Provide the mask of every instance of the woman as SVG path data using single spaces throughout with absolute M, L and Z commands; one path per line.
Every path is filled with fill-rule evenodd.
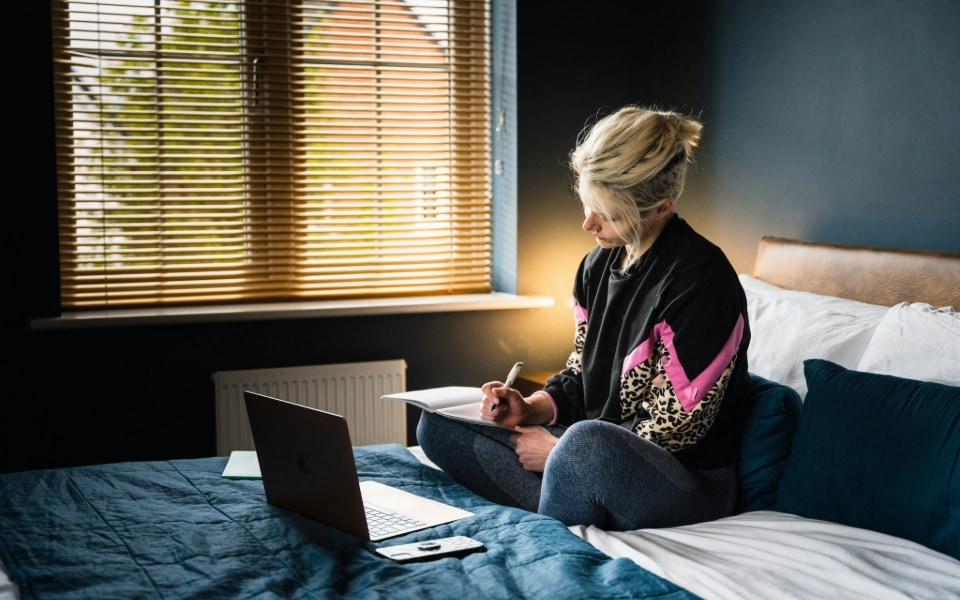
M 549 378 L 544 389 L 526 397 L 497 381 L 484 384 L 482 417 L 513 429 L 469 425 L 424 412 L 417 429 L 418 441 L 429 458 L 473 491 L 494 501 L 550 515 L 567 524 L 593 525 L 610 530 L 673 526 L 718 518 L 732 513 L 737 489 L 736 461 L 744 402 L 749 392 L 746 353 L 750 337 L 745 296 L 736 273 L 720 249 L 693 230 L 674 210 L 703 127 L 697 120 L 671 112 L 626 106 L 584 131 L 569 159 L 585 214 L 583 229 L 594 235 L 598 245 L 581 261 L 574 286 L 576 331 L 574 348 L 563 371 Z

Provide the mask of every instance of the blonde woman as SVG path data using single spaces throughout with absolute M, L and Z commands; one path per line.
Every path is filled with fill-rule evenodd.
M 582 228 L 596 238 L 597 246 L 582 259 L 574 285 L 576 331 L 573 350 L 563 371 L 549 378 L 543 390 L 526 397 L 499 382 L 485 383 L 482 418 L 513 427 L 513 431 L 465 424 L 425 413 L 418 427 L 418 440 L 428 457 L 470 489 L 494 501 L 550 515 L 569 525 L 580 524 L 615 530 L 671 526 L 718 518 L 733 513 L 737 490 L 736 461 L 744 402 L 749 392 L 746 352 L 750 337 L 745 296 L 736 273 L 720 249 L 692 229 L 675 211 L 703 125 L 689 116 L 630 105 L 604 117 L 583 132 L 569 158 L 585 217 Z

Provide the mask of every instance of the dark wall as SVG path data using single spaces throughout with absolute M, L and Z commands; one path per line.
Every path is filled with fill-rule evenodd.
M 548 295 L 558 299 L 555 308 L 541 315 L 543 339 L 552 346 L 570 347 L 573 321 L 569 304 L 574 276 L 581 257 L 595 245 L 593 237 L 582 231 L 583 209 L 572 191 L 572 177 L 566 162 L 581 130 L 599 114 L 604 115 L 627 103 L 637 103 L 695 113 L 702 110 L 709 86 L 705 60 L 710 54 L 712 33 L 710 3 L 692 1 L 649 3 L 640 11 L 613 0 L 594 2 L 552 2 L 548 12 L 539 3 L 518 1 L 519 159 L 519 223 L 520 291 Z
M 758 236 L 768 234 L 810 240 L 960 251 L 960 34 L 960 3 L 953 0 L 844 0 L 773 1 L 725 0 L 717 4 L 716 33 L 709 70 L 713 83 L 705 107 L 706 129 L 701 177 L 684 207 L 697 227 L 721 244 L 744 271 L 751 267 Z
M 769 234 L 819 240 L 960 250 L 960 209 L 956 103 L 960 86 L 959 6 L 954 0 L 813 2 L 682 1 L 663 7 L 626 10 L 620 1 L 518 3 L 519 292 L 555 296 L 558 305 L 550 309 L 47 331 L 30 331 L 29 318 L 57 308 L 56 224 L 47 3 L 18 3 L 23 71 L 17 75 L 30 100 L 17 107 L 18 145 L 13 174 L 21 183 L 6 201 L 21 213 L 25 226 L 10 226 L 6 242 L 14 276 L 3 323 L 6 351 L 0 454 L 0 471 L 111 461 L 207 456 L 215 453 L 212 373 L 219 370 L 402 358 L 408 363 L 407 387 L 479 383 L 502 376 L 513 360 L 524 359 L 534 371 L 561 365 L 571 347 L 573 328 L 567 301 L 577 263 L 593 240 L 579 229 L 582 213 L 571 192 L 566 157 L 590 115 L 633 101 L 700 114 L 706 125 L 697 167 L 677 210 L 724 249 L 740 271 L 749 271 L 759 236 Z

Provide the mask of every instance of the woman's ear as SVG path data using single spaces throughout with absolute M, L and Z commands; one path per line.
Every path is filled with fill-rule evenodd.
M 674 198 L 668 198 L 658 206 L 655 213 L 657 217 L 663 217 L 668 215 L 672 213 L 674 204 Z

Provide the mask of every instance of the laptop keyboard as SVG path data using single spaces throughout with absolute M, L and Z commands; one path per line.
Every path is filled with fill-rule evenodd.
M 426 524 L 418 520 L 402 515 L 396 513 L 380 511 L 369 506 L 365 506 L 366 518 L 369 531 L 371 536 L 385 535 L 413 528 L 421 527 Z

